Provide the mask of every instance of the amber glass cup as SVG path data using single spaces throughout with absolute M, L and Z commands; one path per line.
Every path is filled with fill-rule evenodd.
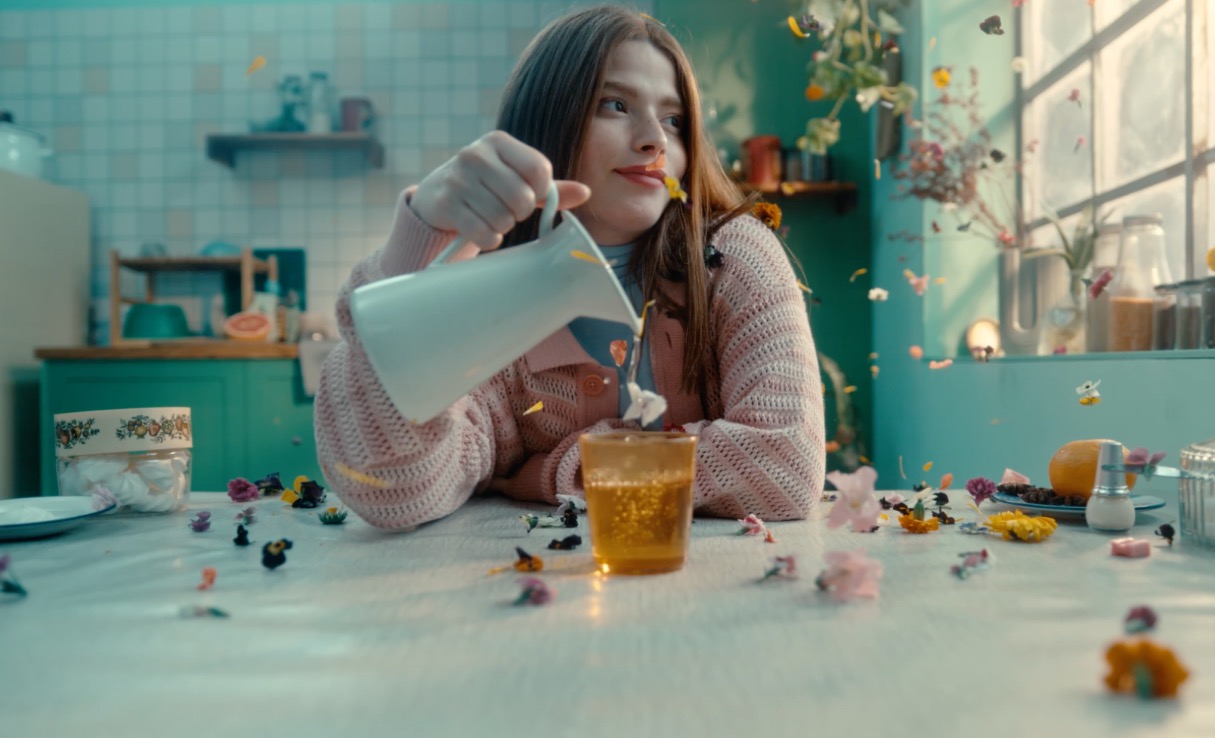
M 612 574 L 653 574 L 679 570 L 686 560 L 692 515 L 697 435 L 673 432 L 621 431 L 601 434 L 583 434 L 580 438 L 583 481 L 586 495 L 592 552 L 596 565 L 602 572 Z

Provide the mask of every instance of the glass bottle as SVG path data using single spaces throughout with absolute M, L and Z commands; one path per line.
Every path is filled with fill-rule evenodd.
M 1215 277 L 1208 277 L 1202 280 L 1203 284 L 1201 291 L 1201 327 L 1199 348 L 1215 348 Z
M 1107 270 L 1114 274 L 1116 269 L 1122 228 L 1121 223 L 1106 223 L 1098 226 L 1091 266 L 1086 275 L 1090 280 L 1096 280 Z M 1096 297 L 1088 301 L 1086 315 L 1086 347 L 1088 352 L 1108 352 L 1110 301 L 1109 290 L 1104 290 Z
M 1128 351 L 1151 350 L 1153 343 L 1154 312 L 1157 308 L 1155 286 L 1173 282 L 1164 252 L 1164 234 L 1161 214 L 1128 216 L 1124 218 L 1117 268 L 1110 286 L 1109 351 Z
M 1084 353 L 1087 345 L 1086 332 L 1086 308 L 1087 294 L 1080 270 L 1068 270 L 1066 289 L 1047 310 L 1039 330 L 1038 355 Z
M 1177 309 L 1179 285 L 1175 284 L 1156 285 L 1153 307 L 1153 331 L 1152 350 L 1171 350 L 1175 348 L 1175 340 L 1177 328 Z
M 309 84 L 308 125 L 308 133 L 319 134 L 327 134 L 333 131 L 332 117 L 332 102 L 328 75 L 323 72 L 311 72 Z

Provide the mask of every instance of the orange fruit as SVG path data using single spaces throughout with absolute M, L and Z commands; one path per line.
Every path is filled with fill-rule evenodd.
M 224 332 L 230 339 L 259 341 L 266 340 L 269 335 L 271 326 L 269 317 L 263 314 L 254 312 L 240 312 L 229 317 L 224 324 Z
M 1102 442 L 1113 442 L 1106 439 L 1093 439 L 1072 441 L 1059 448 L 1050 460 L 1048 470 L 1051 487 L 1059 496 L 1078 496 L 1086 498 L 1090 496 L 1096 478 L 1099 450 Z M 1127 488 L 1133 488 L 1137 474 L 1126 474 Z M 1129 454 L 1129 449 L 1122 447 L 1123 459 Z

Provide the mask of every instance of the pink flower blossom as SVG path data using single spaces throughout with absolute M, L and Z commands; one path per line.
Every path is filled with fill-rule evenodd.
M 1137 633 L 1153 629 L 1157 622 L 1158 618 L 1155 612 L 1149 606 L 1138 606 L 1131 609 L 1128 613 L 1125 619 L 1124 624 L 1126 632 L 1131 633 Z
M 1074 102 L 1080 105 L 1081 92 L 1079 88 L 1073 88 L 1070 92 L 1067 99 L 1070 102 Z
M 997 237 L 1000 243 L 1005 246 L 1012 246 L 1015 244 L 1016 240 L 1015 236 L 1009 231 L 1005 230 L 1000 232 Z
M 870 532 L 876 525 L 881 512 L 881 507 L 874 490 L 877 477 L 876 471 L 871 466 L 863 466 L 851 474 L 835 471 L 827 473 L 827 478 L 840 492 L 839 498 L 832 507 L 828 520 L 828 528 L 836 528 L 849 521 L 854 532 Z
M 984 501 L 993 497 L 997 490 L 996 484 L 992 481 L 984 477 L 977 477 L 967 481 L 965 487 L 972 497 L 976 505 L 980 504 Z
M 738 520 L 742 527 L 738 533 L 741 535 L 762 535 L 766 533 L 767 529 L 765 524 L 756 514 L 749 514 L 743 519 Z
M 796 557 L 791 555 L 774 557 L 764 574 L 761 580 L 766 580 L 773 577 L 784 579 L 797 579 Z
M 827 566 L 816 579 L 816 585 L 820 590 L 828 592 L 828 596 L 835 602 L 845 602 L 855 598 L 877 598 L 879 594 L 879 582 L 885 569 L 881 562 L 867 557 L 863 548 L 855 551 L 830 551 L 825 554 Z
M 229 481 L 227 485 L 228 489 L 227 493 L 231 500 L 239 503 L 256 501 L 259 497 L 259 491 L 257 485 L 242 477 L 238 477 Z
M 1029 478 L 1013 470 L 1006 468 L 1004 471 L 1000 484 L 1029 484 L 1030 482 Z
M 519 605 L 527 604 L 537 606 L 546 604 L 552 601 L 554 594 L 541 579 L 533 577 L 523 577 L 519 581 L 523 588 L 522 592 L 514 604 Z

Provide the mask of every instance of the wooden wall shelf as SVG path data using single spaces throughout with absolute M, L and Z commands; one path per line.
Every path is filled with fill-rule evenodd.
M 251 248 L 243 248 L 240 255 L 224 257 L 144 257 L 122 258 L 117 250 L 112 251 L 110 257 L 110 345 L 117 346 L 127 344 L 129 340 L 122 337 L 121 305 L 142 302 L 153 302 L 155 298 L 154 274 L 169 272 L 239 272 L 241 276 L 241 309 L 247 309 L 253 300 L 254 274 L 265 273 L 270 281 L 278 282 L 278 270 L 277 257 L 271 256 L 265 260 L 253 257 Z M 121 293 L 120 273 L 123 268 L 147 275 L 143 299 L 127 297 Z
M 783 198 L 834 198 L 837 212 L 842 214 L 855 207 L 857 200 L 857 184 L 850 182 L 825 181 L 821 182 L 783 182 L 773 187 L 759 187 L 743 182 L 738 183 L 739 188 L 746 194 L 759 192 L 767 196 Z
M 235 167 L 236 152 L 244 150 L 320 150 L 363 151 L 368 164 L 376 168 L 384 168 L 384 147 L 372 134 L 357 132 L 337 132 L 328 134 L 290 133 L 214 134 L 207 135 L 206 152 L 209 158 L 231 168 Z

